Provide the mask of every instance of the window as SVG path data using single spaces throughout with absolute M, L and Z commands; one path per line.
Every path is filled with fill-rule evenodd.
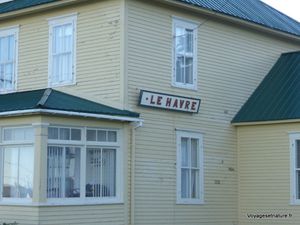
M 177 131 L 177 203 L 182 204 L 199 204 L 203 203 L 203 144 L 202 135 L 198 133 L 189 132 Z
M 184 88 L 193 89 L 197 89 L 197 24 L 177 19 L 174 19 L 173 22 L 173 82 L 172 82 L 174 86 Z
M 294 134 L 290 134 L 290 138 L 291 156 L 291 203 L 294 204 L 300 204 L 300 133 L 292 133 Z
M 1 195 L 2 199 L 8 200 L 21 201 L 31 201 L 33 190 L 34 156 L 34 149 L 33 145 L 34 141 L 34 131 L 32 127 L 23 127 L 21 128 L 6 128 L 2 129 L 2 141 L 0 158 L 1 166 L 1 177 L 3 178 L 1 181 Z
M 7 92 L 14 91 L 16 88 L 17 64 L 17 60 L 18 38 L 18 29 L 16 28 L 11 28 L 13 29 L 0 30 L 0 92 Z
M 120 160 L 120 136 L 119 131 L 106 129 L 82 128 L 54 127 L 48 127 L 48 150 L 47 173 L 47 196 L 49 200 L 54 199 L 58 200 L 62 198 L 69 199 L 77 199 L 87 201 L 120 201 L 120 175 L 119 177 L 121 165 L 117 162 Z
M 75 63 L 76 39 L 76 16 L 70 16 L 68 17 L 62 17 L 50 20 L 49 23 L 50 28 L 49 29 L 49 86 L 58 86 L 72 84 L 75 82 L 75 70 L 76 72 Z

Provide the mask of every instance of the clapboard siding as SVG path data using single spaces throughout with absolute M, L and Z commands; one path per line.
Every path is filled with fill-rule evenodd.
M 49 33 L 48 19 L 63 15 L 77 13 L 77 31 L 76 80 L 76 84 L 59 88 L 57 88 L 67 92 L 75 92 L 83 97 L 93 95 L 94 100 L 101 102 L 103 100 L 110 102 L 120 103 L 123 98 L 121 91 L 121 21 L 121 2 L 117 0 L 106 1 L 76 5 L 54 10 L 49 10 L 40 14 L 34 14 L 0 23 L 0 29 L 14 25 L 19 25 L 19 57 L 17 87 L 18 91 L 43 88 L 48 87 L 48 31 Z
M 267 225 L 280 224 L 299 224 L 300 214 L 300 210 L 299 206 L 294 206 L 290 205 L 290 159 L 289 136 L 289 132 L 300 131 L 300 123 L 294 123 L 292 124 L 263 125 L 238 127 L 239 179 L 239 197 L 240 201 L 239 208 L 239 213 L 240 225 L 257 224 Z M 292 217 L 285 219 L 251 219 L 246 216 L 251 213 L 266 214 L 292 214 Z
M 143 1 L 128 0 L 128 63 L 127 67 L 128 81 L 128 107 L 139 112 L 145 121 L 143 127 L 138 129 L 136 143 L 135 203 L 135 221 L 137 225 L 174 224 L 194 225 L 198 224 L 233 225 L 238 224 L 238 209 L 237 140 L 236 130 L 230 123 L 232 118 L 268 72 L 282 52 L 296 50 L 300 47 L 260 33 L 256 31 L 210 19 L 188 12 Z M 176 205 L 176 152 L 175 129 L 191 130 L 203 133 L 204 141 L 204 159 L 205 205 Z M 172 61 L 172 16 L 182 17 L 199 23 L 206 22 L 198 28 L 198 91 L 192 91 L 171 87 Z M 195 115 L 147 108 L 137 107 L 139 93 L 141 89 L 179 95 L 201 98 L 200 113 Z

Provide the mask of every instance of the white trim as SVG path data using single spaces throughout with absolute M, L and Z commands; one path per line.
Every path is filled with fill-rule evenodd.
M 29 114 L 42 113 L 59 115 L 74 116 L 84 117 L 91 118 L 104 119 L 121 121 L 134 122 L 143 122 L 143 120 L 142 119 L 129 117 L 123 116 L 114 116 L 102 114 L 85 113 L 69 111 L 58 110 L 42 109 L 30 109 L 28 110 L 18 110 L 14 111 L 2 112 L 0 113 L 0 117 L 3 116 L 16 116 L 20 115 Z
M 77 17 L 78 13 L 74 13 L 66 15 L 50 18 L 48 19 L 49 29 L 49 33 L 48 60 L 48 87 L 56 87 L 68 85 L 75 85 L 76 83 L 76 73 L 77 67 L 76 69 L 77 52 L 76 54 L 77 46 Z M 67 23 L 71 23 L 72 25 L 73 35 L 72 37 L 73 41 L 72 58 L 73 62 L 72 67 L 72 80 L 70 81 L 63 82 L 59 83 L 55 82 L 52 82 L 52 52 L 53 40 L 52 36 L 53 32 L 53 28 L 56 26 L 67 24 Z
M 12 89 L 10 90 L 0 90 L 0 94 L 2 94 L 14 92 L 17 90 L 18 71 L 18 61 L 19 43 L 19 25 L 14 25 L 16 26 L 12 26 L 0 29 L 0 37 L 6 37 L 4 36 L 14 35 L 15 39 L 15 47 L 14 51 L 15 55 L 12 79 Z
M 294 132 L 289 135 L 290 141 L 290 204 L 293 205 L 299 205 L 300 203 L 300 199 L 297 199 L 296 194 L 297 196 L 296 185 L 297 187 L 296 176 L 296 170 L 295 172 L 296 164 L 296 144 L 295 144 L 297 140 L 300 140 L 300 132 L 296 133 Z
M 176 131 L 176 135 L 177 157 L 177 161 L 176 165 L 177 171 L 176 176 L 177 192 L 176 204 L 204 204 L 204 163 L 203 142 L 203 135 L 200 133 L 184 131 Z M 190 198 L 186 199 L 181 198 L 181 139 L 182 137 L 193 138 L 198 139 L 199 143 L 199 195 L 199 199 L 194 199 Z
M 198 53 L 198 49 L 197 45 L 198 39 L 198 29 L 199 23 L 189 20 L 174 16 L 172 16 L 173 21 L 172 26 L 172 86 L 180 88 L 188 89 L 193 90 L 197 90 L 198 76 L 198 70 L 197 72 L 198 66 L 197 57 Z M 187 84 L 179 82 L 176 82 L 176 52 L 175 48 L 176 40 L 175 35 L 176 37 L 176 26 L 179 25 L 185 28 L 192 29 L 193 31 L 193 79 L 193 84 Z

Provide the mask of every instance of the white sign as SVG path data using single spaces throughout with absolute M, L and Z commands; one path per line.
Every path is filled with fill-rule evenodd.
M 143 90 L 141 90 L 140 94 L 140 98 L 139 105 L 149 107 L 159 108 L 178 111 L 194 113 L 198 113 L 200 105 L 201 100 L 199 99 L 180 96 L 170 95 L 161 93 L 151 92 Z

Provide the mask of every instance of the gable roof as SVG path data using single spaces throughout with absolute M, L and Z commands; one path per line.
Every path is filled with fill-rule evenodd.
M 0 95 L 0 116 L 4 116 L 11 115 L 20 114 L 20 112 L 54 113 L 57 114 L 85 116 L 89 117 L 108 118 L 113 119 L 114 116 L 119 117 L 138 118 L 140 114 L 125 110 L 121 110 L 85 99 L 55 90 L 48 88 L 50 89 L 44 89 L 29 91 L 12 93 Z
M 300 23 L 275 9 L 259 0 L 175 0 L 177 1 L 200 7 L 206 9 L 219 13 L 235 17 L 240 19 L 267 27 L 276 30 L 295 35 L 300 36 Z
M 268 5 L 264 3 L 259 0 L 172 0 L 174 1 L 181 2 L 187 4 L 192 5 L 208 10 L 218 13 L 228 15 L 243 20 L 276 30 L 295 35 L 300 37 L 300 23 L 287 16 Z M 18 10 L 45 4 L 61 1 L 64 0 L 15 0 L 0 4 L 0 14 L 6 13 Z
M 237 114 L 232 121 L 232 123 L 257 122 L 274 121 L 283 120 L 300 119 L 300 52 L 283 53 L 271 70 Z

